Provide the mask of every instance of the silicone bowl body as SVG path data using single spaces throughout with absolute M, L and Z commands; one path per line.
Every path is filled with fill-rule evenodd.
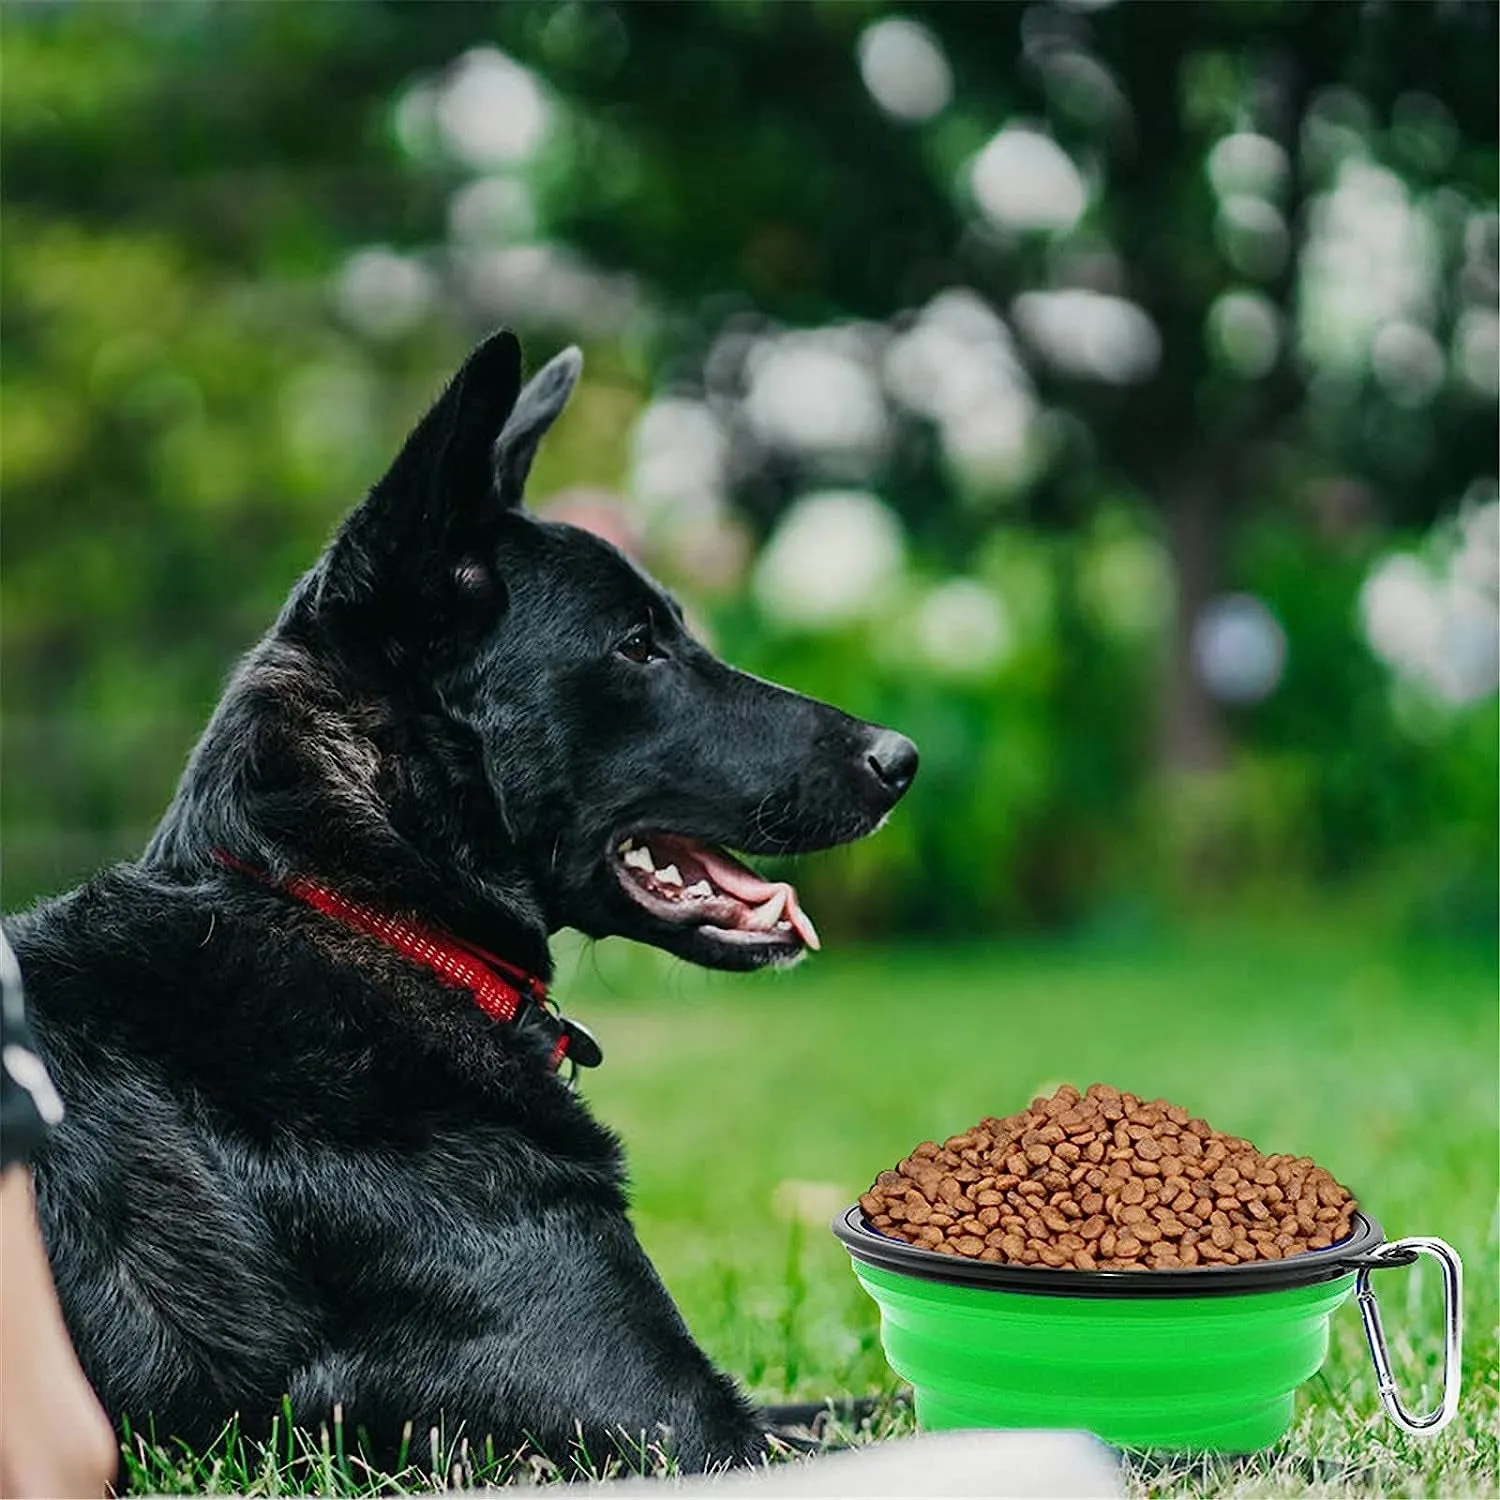
M 850 1253 L 858 1279 L 880 1308 L 882 1345 L 893 1371 L 912 1385 L 918 1422 L 923 1428 L 1084 1428 L 1121 1447 L 1246 1453 L 1274 1444 L 1290 1425 L 1296 1388 L 1320 1368 L 1328 1347 L 1330 1314 L 1352 1294 L 1359 1265 L 1383 1241 L 1379 1223 L 1357 1212 L 1353 1234 L 1333 1247 L 1279 1261 L 1209 1269 L 1093 1273 L 982 1262 L 922 1250 L 872 1231 L 856 1206 L 834 1220 L 833 1229 Z

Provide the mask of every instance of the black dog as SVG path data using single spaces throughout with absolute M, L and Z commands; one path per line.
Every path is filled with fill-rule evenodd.
M 564 1455 L 578 1431 L 594 1452 L 621 1434 L 665 1438 L 685 1468 L 762 1453 L 766 1424 L 697 1348 L 636 1240 L 627 1215 L 620 1148 L 557 1075 L 560 1060 L 597 1061 L 593 1040 L 547 1008 L 548 933 L 626 934 L 710 967 L 740 969 L 794 961 L 817 939 L 790 886 L 763 881 L 726 853 L 811 851 L 864 835 L 910 785 L 918 757 L 909 740 L 727 667 L 690 637 L 670 596 L 593 535 L 525 515 L 521 491 L 539 441 L 566 401 L 582 361 L 562 354 L 521 389 L 519 344 L 503 332 L 477 349 L 236 672 L 145 855 L 30 913 L 15 928 L 38 1036 L 69 1113 L 36 1167 L 39 1210 L 68 1324 L 87 1372 L 112 1416 L 204 1446 L 234 1412 L 253 1434 L 289 1399 L 300 1421 L 317 1424 L 338 1404 L 377 1455 L 432 1427 Z

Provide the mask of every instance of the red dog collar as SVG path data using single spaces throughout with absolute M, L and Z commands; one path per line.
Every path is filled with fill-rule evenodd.
M 417 923 L 405 921 L 351 899 L 307 876 L 293 875 L 279 882 L 219 849 L 214 856 L 219 863 L 280 890 L 348 928 L 374 938 L 454 988 L 468 991 L 480 1009 L 497 1022 L 512 1024 L 531 1011 L 555 1037 L 547 1066 L 555 1072 L 566 1057 L 577 1067 L 595 1067 L 602 1059 L 601 1049 L 586 1028 L 555 1013 L 550 1006 L 546 985 L 537 977 L 464 940 Z

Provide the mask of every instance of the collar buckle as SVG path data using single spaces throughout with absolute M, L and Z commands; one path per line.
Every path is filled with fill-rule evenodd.
M 562 1035 L 568 1042 L 566 1056 L 575 1068 L 591 1068 L 599 1066 L 603 1059 L 602 1047 L 592 1033 L 581 1023 L 558 1013 L 557 1022 Z

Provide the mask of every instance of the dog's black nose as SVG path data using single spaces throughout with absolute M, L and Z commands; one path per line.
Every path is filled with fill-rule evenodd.
M 916 773 L 919 756 L 915 744 L 905 736 L 888 729 L 878 729 L 872 735 L 867 745 L 865 757 L 866 763 L 883 788 L 895 799 L 900 797 L 910 785 Z

